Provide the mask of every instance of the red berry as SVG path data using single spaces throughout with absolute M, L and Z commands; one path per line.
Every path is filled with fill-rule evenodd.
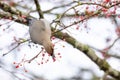
M 62 58 L 62 56 L 58 56 L 61 58 Z
M 19 65 L 17 65 L 16 68 L 19 68 Z
M 79 26 L 78 27 L 77 25 L 76 30 L 79 30 Z
M 86 8 L 87 9 L 89 9 L 88 5 Z
M 25 72 L 28 72 L 26 69 Z
M 57 54 L 60 55 L 60 53 Z
M 120 18 L 120 15 L 118 15 L 118 18 Z
M 13 64 L 16 64 L 16 62 L 13 62 Z
M 57 59 L 53 58 L 53 62 L 57 61 L 55 60 Z
M 43 64 L 43 62 L 40 63 Z
M 43 58 L 45 55 L 46 54 L 42 54 Z
M 110 2 L 110 0 L 105 0 L 106 3 Z

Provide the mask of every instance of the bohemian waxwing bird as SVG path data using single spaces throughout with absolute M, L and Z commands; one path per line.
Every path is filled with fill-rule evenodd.
M 33 42 L 37 44 L 41 45 L 45 48 L 46 52 L 52 56 L 53 59 L 55 57 L 53 51 L 53 45 L 50 39 L 51 35 L 51 31 L 50 24 L 46 19 L 39 19 L 41 20 L 32 19 L 28 18 L 30 19 L 27 19 L 27 22 L 29 26 L 29 29 L 30 37 L 32 41 Z

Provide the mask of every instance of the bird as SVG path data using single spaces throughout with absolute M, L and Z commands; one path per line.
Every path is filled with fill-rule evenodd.
M 55 58 L 54 52 L 54 48 L 52 42 L 50 38 L 51 38 L 51 32 L 50 23 L 45 19 L 38 19 L 40 20 L 35 19 L 27 18 L 27 24 L 29 25 L 29 29 L 30 37 L 33 43 L 41 45 L 45 48 L 46 52 L 51 56 L 53 57 L 51 58 Z

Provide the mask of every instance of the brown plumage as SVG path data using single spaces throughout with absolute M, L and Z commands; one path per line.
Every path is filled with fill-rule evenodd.
M 47 53 L 51 55 L 53 57 L 54 57 L 53 50 L 53 45 L 50 39 L 51 35 L 50 23 L 46 20 L 44 19 L 37 20 L 33 19 L 30 24 L 29 27 L 30 25 L 29 31 L 31 39 L 33 42 L 38 44 L 43 45 Z

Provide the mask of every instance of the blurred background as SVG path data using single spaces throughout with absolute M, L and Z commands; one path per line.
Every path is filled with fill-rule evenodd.
M 36 10 L 36 5 L 33 0 L 0 0 L 0 79 L 3 80 L 116 80 L 109 76 L 105 76 L 105 73 L 87 56 L 84 53 L 77 49 L 72 46 L 63 39 L 63 40 L 57 38 L 53 36 L 52 37 L 52 41 L 55 46 L 54 47 L 54 52 L 56 56 L 56 62 L 52 61 L 52 58 L 47 55 L 47 53 L 43 52 L 36 58 L 29 63 L 28 64 L 28 60 L 30 60 L 35 56 L 41 51 L 41 45 L 35 44 L 25 40 L 30 39 L 30 38 L 28 30 L 29 30 L 29 26 L 16 22 L 10 18 L 12 17 L 6 18 L 8 16 L 12 14 L 9 10 L 8 12 L 3 9 L 2 3 L 6 4 L 13 8 L 13 10 L 16 9 L 20 11 L 26 15 L 32 16 L 38 19 L 39 17 L 38 13 Z M 119 0 L 38 0 L 41 8 L 43 12 L 45 19 L 47 19 L 55 29 L 61 30 L 61 32 L 67 33 L 81 43 L 89 45 L 95 52 L 96 55 L 102 59 L 104 59 L 110 64 L 112 68 L 117 69 L 115 70 L 120 71 L 120 16 L 120 11 L 119 4 L 107 9 L 104 7 L 107 6 L 113 5 L 120 2 Z M 16 20 L 20 16 L 13 13 L 12 15 Z M 77 24 L 75 24 L 75 21 L 81 21 Z M 25 41 L 24 43 L 20 43 L 20 41 Z M 103 10 L 99 13 L 98 12 L 99 10 Z M 98 13 L 97 16 L 93 14 Z M 69 26 L 71 27 L 66 28 L 64 27 Z M 3 56 L 3 54 L 7 54 L 8 55 Z M 3 18 L 2 15 L 6 15 Z M 45 53 L 45 56 L 42 55 Z

